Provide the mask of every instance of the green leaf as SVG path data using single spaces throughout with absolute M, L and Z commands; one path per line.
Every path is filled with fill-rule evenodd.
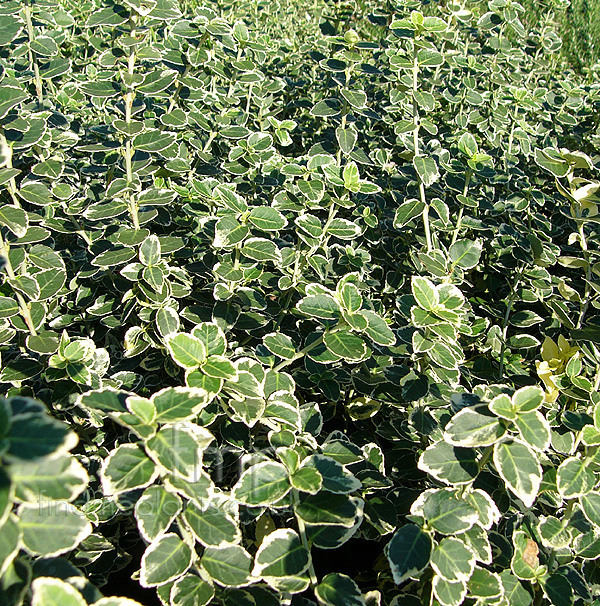
M 0 527 L 0 577 L 4 576 L 5 573 L 21 549 L 22 543 L 22 533 L 16 516 L 9 516 Z
M 5 226 L 18 237 L 22 237 L 26 235 L 29 224 L 27 213 L 21 208 L 9 205 L 0 206 L 0 224 Z
M 339 298 L 342 305 L 345 310 L 350 313 L 355 313 L 361 309 L 363 301 L 359 289 L 352 283 L 348 282 L 343 284 L 339 292 Z
M 356 238 L 361 232 L 360 227 L 351 221 L 340 218 L 334 218 L 327 227 L 326 233 L 330 234 L 340 239 L 347 240 Z
M 357 164 L 353 160 L 345 165 L 342 174 L 343 179 L 345 188 L 351 191 L 358 191 L 359 183 L 359 172 Z
M 516 577 L 508 570 L 504 570 L 499 574 L 506 599 L 511 606 L 530 606 L 533 601 L 531 594 L 525 589 L 517 577 Z
M 448 27 L 447 23 L 442 19 L 438 17 L 425 17 L 422 22 L 422 26 L 426 31 L 431 32 L 444 32 Z
M 29 97 L 27 93 L 20 88 L 15 86 L 1 85 L 0 88 L 0 119 L 5 117 L 11 109 Z
M 522 500 L 526 507 L 531 507 L 536 499 L 542 478 L 542 470 L 534 451 L 527 445 L 517 441 L 495 444 L 493 455 L 494 465 L 509 489 L 515 496 Z
M 548 423 L 541 413 L 537 409 L 517 415 L 514 421 L 515 425 L 518 429 L 523 441 L 532 447 L 538 450 L 543 451 L 547 449 L 550 443 L 550 427 Z
M 460 360 L 457 358 L 455 353 L 449 346 L 442 342 L 436 342 L 430 350 L 429 348 L 428 355 L 434 364 L 442 368 L 450 370 L 457 370 Z
M 271 577 L 287 577 L 300 575 L 308 568 L 310 561 L 310 554 L 302 543 L 299 536 L 293 529 L 281 528 L 264 537 L 255 556 L 255 563 L 252 576 L 267 579 Z
M 364 504 L 362 500 L 357 498 L 341 494 L 337 494 L 325 491 L 322 491 L 314 495 L 310 495 L 304 498 L 300 504 L 295 506 L 296 515 L 303 519 L 306 524 L 313 525 L 323 525 L 340 526 L 348 528 L 355 526 L 356 516 L 361 512 Z
M 206 360 L 201 367 L 202 371 L 207 375 L 214 378 L 230 380 L 235 381 L 237 378 L 237 370 L 230 360 L 223 356 L 211 355 Z
M 335 493 L 346 494 L 354 491 L 360 488 L 362 484 L 351 472 L 345 469 L 343 465 L 334 459 L 324 455 L 318 454 L 313 454 L 306 458 L 302 463 L 302 467 L 310 467 L 316 469 L 322 478 L 322 486 L 324 490 Z
M 251 556 L 241 546 L 235 545 L 218 549 L 211 547 L 206 548 L 203 554 L 201 562 L 202 566 L 214 581 L 220 585 L 227 587 L 241 587 L 250 584 L 249 578 L 253 560 Z
M 141 560 L 140 583 L 143 587 L 155 587 L 177 579 L 189 569 L 193 561 L 191 548 L 174 533 L 168 533 L 161 536 L 148 546 Z
M 321 489 L 323 482 L 323 478 L 320 473 L 316 469 L 308 467 L 302 467 L 293 473 L 290 478 L 292 486 L 299 491 L 311 494 L 316 494 Z
M 433 528 L 442 534 L 447 535 L 455 535 L 469 529 L 475 523 L 480 519 L 475 508 L 463 500 L 459 500 L 455 495 L 446 490 L 436 490 L 427 495 L 423 508 L 423 514 Z
M 367 320 L 367 326 L 364 331 L 370 339 L 378 345 L 387 346 L 393 346 L 396 342 L 396 337 L 389 326 L 386 321 L 373 311 L 367 310 L 360 310 L 359 314 Z
M 541 584 L 545 597 L 555 606 L 571 606 L 573 603 L 573 588 L 568 578 L 559 573 L 553 573 L 541 579 Z
M 440 576 L 434 576 L 432 584 L 433 592 L 438 601 L 445 606 L 459 606 L 464 600 L 467 590 L 466 584 L 462 581 L 450 582 Z
M 419 576 L 429 564 L 433 549 L 433 541 L 431 535 L 415 524 L 406 524 L 396 531 L 390 542 L 385 547 L 384 552 L 390 565 L 394 582 L 399 585 L 409 578 L 414 578 Z
M 103 462 L 101 473 L 102 484 L 105 495 L 113 495 L 137 488 L 143 488 L 152 483 L 159 473 L 153 461 L 136 444 L 122 444 L 115 449 Z
M 423 309 L 427 311 L 433 311 L 439 304 L 439 296 L 438 291 L 433 283 L 427 278 L 417 276 L 413 276 L 411 282 L 411 287 L 412 293 L 418 305 Z
M 188 420 L 196 417 L 201 410 L 205 408 L 208 403 L 208 395 L 205 389 L 198 388 L 176 387 L 168 387 L 157 392 L 152 396 L 151 400 L 156 411 L 155 423 L 169 423 Z
M 409 223 L 413 219 L 421 215 L 425 207 L 424 203 L 420 200 L 416 199 L 409 199 L 401 204 L 396 210 L 393 225 L 395 229 L 400 229 Z
M 146 266 L 154 266 L 161 260 L 161 246 L 158 237 L 154 235 L 150 235 L 141 243 L 139 251 L 139 258 L 141 263 Z
M 482 251 L 482 242 L 478 240 L 477 241 L 463 240 L 458 240 L 451 245 L 448 254 L 454 266 L 458 266 L 462 269 L 473 269 L 479 262 Z
M 572 540 L 572 536 L 569 527 L 563 527 L 563 523 L 557 518 L 553 516 L 541 516 L 537 529 L 540 540 L 544 546 L 553 549 L 560 549 L 568 547 Z
M 566 176 L 570 172 L 570 167 L 568 163 L 559 152 L 552 148 L 546 148 L 542 150 L 537 148 L 536 147 L 534 157 L 536 164 L 556 177 L 561 178 Z
M 287 221 L 283 215 L 277 210 L 271 207 L 265 206 L 258 207 L 253 207 L 249 215 L 248 219 L 255 227 L 264 231 L 277 231 L 282 229 L 287 225 Z
M 450 485 L 469 484 L 477 477 L 479 470 L 477 462 L 477 454 L 474 449 L 457 447 L 441 440 L 428 447 L 421 455 L 418 462 L 418 467 L 444 483 Z
M 562 497 L 566 499 L 570 499 L 588 494 L 594 487 L 596 483 L 596 478 L 595 474 L 588 464 L 592 461 L 583 460 L 575 457 L 570 457 L 562 462 L 558 468 L 556 477 L 558 490 Z
M 136 150 L 154 153 L 159 153 L 163 151 L 174 143 L 176 139 L 176 135 L 173 133 L 157 130 L 150 130 L 136 136 L 133 140 L 133 145 Z
M 81 395 L 77 398 L 77 403 L 85 409 L 89 409 L 93 411 L 108 412 L 127 412 L 126 402 L 127 398 L 130 394 L 128 392 L 117 390 L 113 388 L 106 388 L 104 389 L 91 391 Z
M 596 491 L 591 491 L 586 494 L 581 496 L 579 500 L 583 513 L 590 523 L 597 528 L 600 528 L 600 494 Z
M 120 248 L 116 247 L 100 254 L 91 261 L 91 264 L 102 268 L 107 268 L 125 264 L 135 256 L 135 251 L 129 248 L 123 247 Z
M 33 594 L 31 602 L 32 606 L 87 606 L 87 602 L 78 590 L 70 584 L 57 578 L 43 577 L 34 579 L 31 586 Z
M 353 107 L 357 109 L 361 109 L 366 107 L 367 97 L 366 93 L 363 90 L 357 89 L 352 90 L 341 88 L 340 93 L 345 100 Z
M 13 482 L 7 472 L 4 468 L 0 468 L 0 528 L 5 523 L 12 509 L 15 495 L 15 487 Z
M 445 438 L 451 444 L 456 446 L 471 447 L 488 446 L 496 443 L 506 433 L 506 428 L 499 422 L 497 417 L 491 413 L 486 406 L 479 406 L 466 408 L 457 413 L 446 426 L 445 431 Z
M 468 158 L 470 158 L 475 155 L 478 151 L 478 146 L 475 138 L 470 132 L 465 132 L 459 139 L 457 144 L 460 151 Z
M 298 182 L 298 187 L 302 194 L 310 201 L 314 203 L 317 203 L 321 201 L 324 195 L 325 191 L 325 186 L 324 182 L 319 179 L 312 179 L 307 181 L 303 180 Z
M 281 252 L 277 246 L 273 241 L 257 237 L 255 238 L 248 238 L 244 243 L 241 250 L 244 255 L 256 261 L 270 261 L 281 262 Z
M 94 602 L 94 606 L 143 606 L 138 602 L 128 598 L 122 597 L 106 597 Z
M 339 318 L 341 314 L 340 306 L 334 298 L 325 294 L 319 294 L 317 295 L 310 295 L 303 298 L 297 305 L 297 309 L 306 316 L 323 319 L 330 320 Z
M 145 75 L 143 83 L 138 86 L 137 90 L 148 95 L 154 95 L 167 89 L 172 84 L 175 82 L 178 72 L 171 69 L 164 69 L 160 70 L 155 70 L 150 72 Z
M 346 155 L 351 153 L 355 146 L 358 138 L 358 134 L 354 128 L 350 127 L 346 128 L 338 127 L 336 130 L 336 137 L 341 150 Z
M 3 46 L 9 45 L 19 34 L 22 29 L 22 24 L 16 15 L 3 14 L 5 15 L 0 16 L 0 45 Z
M 75 457 L 68 455 L 61 456 L 27 462 L 23 461 L 13 463 L 10 468 L 12 480 L 15 486 L 15 494 L 20 500 L 34 503 L 40 500 L 61 500 L 70 501 L 83 492 L 88 485 L 88 473 Z
M 222 355 L 226 352 L 227 344 L 226 338 L 224 333 L 218 325 L 213 323 L 204 322 L 195 326 L 191 331 L 192 335 L 200 339 L 205 347 L 207 356 L 216 355 Z
M 107 99 L 116 96 L 122 92 L 119 83 L 103 80 L 101 81 L 95 81 L 82 82 L 79 86 L 80 91 L 89 97 L 101 99 Z
M 38 55 L 44 57 L 51 57 L 57 55 L 59 51 L 58 45 L 54 39 L 48 36 L 41 35 L 36 37 L 35 39 L 30 42 L 30 49 Z
M 34 412 L 26 412 L 12 418 L 12 425 L 8 437 L 10 444 L 8 450 L 9 457 L 25 461 L 29 461 L 44 457 L 55 456 L 66 453 L 75 447 L 78 441 L 77 434 L 68 428 L 66 424 L 47 415 Z
M 157 464 L 161 465 L 164 469 L 176 474 L 188 481 L 193 481 L 202 465 L 202 452 L 214 439 L 211 433 L 201 426 L 189 423 L 178 423 L 177 425 L 165 426 L 158 431 L 155 436 L 148 440 L 146 445 L 148 454 Z
M 66 272 L 62 269 L 47 269 L 36 273 L 35 278 L 40 290 L 37 300 L 40 301 L 46 301 L 52 298 L 61 291 L 66 281 Z
M 200 509 L 192 503 L 189 503 L 183 515 L 194 536 L 200 543 L 206 547 L 210 547 L 221 548 L 231 544 L 240 543 L 242 536 L 240 530 L 235 520 L 225 511 L 221 508 L 213 506 L 209 506 L 203 509 Z
M 16 301 L 10 297 L 0 296 L 0 318 L 8 318 L 18 314 L 19 312 L 19 307 Z
M 20 528 L 23 532 L 23 543 L 25 548 L 30 554 L 49 557 L 59 555 L 73 549 L 92 533 L 92 526 L 81 511 L 74 506 L 62 501 L 54 502 L 40 502 L 32 505 L 22 505 L 18 511 Z
M 513 421 L 517 418 L 517 413 L 514 409 L 512 399 L 506 394 L 500 394 L 493 398 L 488 405 L 488 407 L 493 414 L 502 418 Z
M 296 348 L 294 343 L 290 337 L 279 332 L 275 333 L 269 333 L 263 337 L 263 343 L 268 350 L 275 355 L 283 359 L 293 359 L 296 352 Z
M 477 567 L 476 566 L 467 584 L 469 595 L 477 598 L 481 598 L 485 600 L 492 600 L 503 595 L 503 587 L 500 576 L 483 568 Z M 516 603 L 509 599 L 509 604 L 516 606 Z
M 152 485 L 147 488 L 137 502 L 134 510 L 135 516 L 140 533 L 148 542 L 151 542 L 168 529 L 174 519 L 182 509 L 182 501 L 178 496 L 167 491 L 160 485 Z
M 324 577 L 315 590 L 315 594 L 321 604 L 329 606 L 366 606 L 366 603 L 358 586 L 351 578 L 346 575 L 339 573 L 330 573 Z
M 175 582 L 170 591 L 170 603 L 174 606 L 207 606 L 216 593 L 212 584 L 192 574 L 186 574 Z
M 449 582 L 466 581 L 470 578 L 475 566 L 475 556 L 469 548 L 460 539 L 452 537 L 446 537 L 436 546 L 431 556 L 431 566 L 435 572 Z
M 324 335 L 324 342 L 328 350 L 336 355 L 349 361 L 360 361 L 366 357 L 368 350 L 362 338 L 347 330 L 340 329 L 333 332 L 326 332 Z
M 92 27 L 101 25 L 116 26 L 124 24 L 129 19 L 129 12 L 121 5 L 116 5 L 116 4 L 100 10 L 91 12 L 89 17 L 85 25 L 87 27 Z
M 186 369 L 192 369 L 197 367 L 204 363 L 206 359 L 206 350 L 202 341 L 197 337 L 193 335 L 184 333 L 177 333 L 168 336 L 166 339 L 167 343 L 167 348 L 173 359 L 178 365 Z
M 279 500 L 288 493 L 291 488 L 286 468 L 282 464 L 272 461 L 265 461 L 252 466 L 245 471 L 232 489 L 232 495 L 236 500 L 248 505 L 256 506 L 259 505 L 268 505 L 274 503 Z
M 512 397 L 513 409 L 519 413 L 529 412 L 538 409 L 543 403 L 545 398 L 543 390 L 537 386 L 526 386 L 521 388 L 514 393 Z
M 420 156 L 415 156 L 413 159 L 413 165 L 420 180 L 424 185 L 426 187 L 428 187 L 437 181 L 440 176 L 436 162 L 432 157 Z

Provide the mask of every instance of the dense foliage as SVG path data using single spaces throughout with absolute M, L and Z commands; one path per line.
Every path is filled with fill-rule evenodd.
M 600 0 L 574 0 L 560 3 L 531 0 L 525 0 L 522 4 L 525 10 L 524 20 L 527 25 L 544 21 L 548 24 L 552 24 L 562 40 L 563 44 L 561 51 L 568 64 L 578 71 L 583 72 L 592 69 L 598 70 L 600 66 L 600 13 Z
M 0 586 L 1 606 L 134 606 L 224 605 L 561 606 L 600 603 L 600 491 L 600 277 L 599 250 L 600 84 L 564 69 L 551 12 L 565 9 L 562 1 L 548 7 L 549 18 L 528 29 L 521 5 L 511 0 L 482 3 L 350 2 L 263 0 L 221 6 L 173 0 L 8 1 L 0 4 L 0 250 L 3 265 L 0 301 Z

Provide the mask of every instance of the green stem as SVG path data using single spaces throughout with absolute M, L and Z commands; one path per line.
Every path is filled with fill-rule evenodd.
M 588 308 L 590 299 L 590 292 L 591 272 L 592 272 L 587 243 L 584 229 L 585 225 L 583 221 L 580 221 L 578 227 L 580 245 L 583 252 L 583 257 L 586 262 L 586 281 L 584 291 L 584 295 L 581 301 L 581 306 L 577 324 L 578 329 L 582 327 L 583 320 Z
M 502 327 L 502 343 L 500 357 L 499 376 L 499 380 L 503 380 L 504 368 L 504 359 L 506 348 L 509 317 L 512 311 L 512 307 L 517 295 L 516 291 L 524 270 L 524 266 L 522 266 L 516 276 L 511 293 L 509 297 Z
M 301 517 L 296 514 L 295 515 L 301 540 L 304 547 L 310 555 L 310 546 L 307 538 L 306 527 Z M 311 557 L 309 557 L 309 566 L 308 571 L 311 587 L 314 593 L 318 585 L 318 580 Z M 295 487 L 292 491 L 292 495 L 294 506 L 300 505 L 300 498 L 299 491 Z
M 203 149 L 203 152 L 206 153 L 210 150 L 210 147 L 213 141 L 217 135 L 217 133 L 213 131 L 211 131 L 209 135 L 208 139 Z
M 168 113 L 172 112 L 176 105 L 177 104 L 182 87 L 182 79 L 188 75 L 190 69 L 190 65 L 186 65 L 184 72 L 178 79 L 178 83 L 175 91 L 169 105 L 167 112 Z M 201 40 L 201 44 L 204 38 L 207 34 L 204 34 Z
M 460 209 L 455 230 L 452 239 L 451 244 L 455 243 L 458 237 L 462 224 L 464 209 L 464 203 Z M 463 191 L 463 197 L 466 197 L 468 190 L 469 185 L 472 174 L 472 170 L 467 170 L 465 179 L 465 183 Z
M 492 455 L 493 453 L 494 445 L 490 445 L 484 451 L 482 456 L 477 463 L 479 472 L 480 471 L 482 471 L 485 465 Z
M 13 150 L 6 140 L 3 134 L 2 128 L 0 126 L 0 147 L 4 150 L 5 156 L 5 164 L 6 168 L 11 169 L 13 168 L 12 160 L 13 154 Z M 9 180 L 7 188 L 15 206 L 19 207 L 21 206 L 17 195 L 17 189 L 16 182 L 14 176 Z
M 413 122 L 414 126 L 413 133 L 414 157 L 420 156 L 419 138 L 420 122 L 418 107 L 415 95 L 418 91 L 418 82 L 419 68 L 416 44 L 413 41 L 413 66 L 412 70 L 413 78 L 412 82 L 413 100 Z M 429 207 L 427 202 L 424 183 L 417 171 L 417 177 L 419 188 L 420 199 L 424 206 L 422 217 L 425 233 L 427 248 L 430 253 L 433 248 L 429 220 Z
M 322 334 L 322 335 L 298 352 L 290 359 L 282 361 L 281 363 L 274 367 L 273 371 L 278 372 L 296 361 L 318 346 L 323 342 L 325 333 Z
M 134 152 L 132 142 L 132 137 L 128 133 L 125 145 L 125 156 L 126 178 L 128 187 L 130 187 L 133 181 L 132 158 Z M 134 98 L 133 84 L 129 83 L 128 90 L 124 97 L 125 107 L 125 120 L 129 132 L 132 121 L 132 109 Z M 128 193 L 128 209 L 130 213 L 135 230 L 140 230 L 138 210 L 138 205 L 130 190 Z M 131 47 L 128 59 L 128 74 L 133 77 L 135 64 L 135 47 Z M 136 25 L 133 13 L 130 17 L 130 34 L 132 38 L 135 37 Z
M 15 293 L 21 314 L 32 336 L 36 336 L 37 334 L 31 315 L 29 307 L 22 295 L 15 289 L 13 289 Z M 10 261 L 9 252 L 9 248 L 0 236 L 0 254 L 5 260 L 5 269 L 9 279 L 14 281 L 16 277 Z
M 35 85 L 38 103 L 41 105 L 43 104 L 43 93 L 42 82 L 39 69 L 35 55 L 35 54 L 30 48 L 28 52 L 30 64 L 34 72 L 35 80 Z M 28 37 L 30 44 L 35 40 L 35 36 L 31 18 L 31 7 L 27 4 L 24 8 L 24 15 Z

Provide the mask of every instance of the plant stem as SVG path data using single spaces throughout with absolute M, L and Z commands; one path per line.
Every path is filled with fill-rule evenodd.
M 480 459 L 477 463 L 479 471 L 482 471 L 483 468 L 493 453 L 494 445 L 489 445 L 485 450 L 482 455 Z
M 132 159 L 133 153 L 132 138 L 128 131 L 125 147 L 125 156 L 126 178 L 128 187 L 131 187 L 133 180 Z M 128 90 L 124 97 L 125 107 L 125 121 L 127 125 L 127 130 L 130 131 L 132 109 L 134 98 L 133 83 L 128 83 Z M 138 205 L 130 190 L 128 193 L 128 207 L 135 230 L 139 230 L 140 226 L 138 212 Z M 135 64 L 135 48 L 131 47 L 128 59 L 128 75 L 133 77 Z M 130 17 L 130 34 L 132 38 L 135 37 L 136 25 L 133 13 Z
M 281 363 L 274 367 L 273 371 L 278 372 L 284 368 L 301 358 L 313 349 L 315 348 L 323 342 L 325 332 L 322 335 L 298 352 L 290 359 L 282 361 Z
M 19 307 L 20 312 L 32 336 L 36 336 L 37 334 L 31 315 L 29 307 L 27 303 L 21 294 L 17 290 L 13 288 Z M 9 248 L 0 236 L 0 254 L 5 260 L 5 270 L 10 280 L 16 280 L 16 276 L 11 264 L 9 254 Z
M 458 215 L 456 227 L 452 239 L 451 244 L 455 243 L 458 237 L 462 222 L 464 210 L 464 204 L 462 204 Z M 465 183 L 462 196 L 466 197 L 468 190 L 469 185 L 472 174 L 472 170 L 467 170 L 465 179 Z
M 2 128 L 0 126 L 0 147 L 5 155 L 5 164 L 6 168 L 11 169 L 13 168 L 12 160 L 13 150 L 4 137 Z M 13 176 L 8 182 L 7 188 L 15 206 L 19 207 L 21 206 L 17 195 L 17 190 L 15 178 Z
M 578 230 L 581 248 L 583 252 L 583 257 L 586 262 L 586 280 L 584 292 L 584 295 L 581 302 L 581 306 L 576 328 L 581 328 L 583 320 L 589 305 L 590 295 L 591 269 L 591 265 L 587 243 L 584 230 L 585 224 L 582 220 L 578 225 Z
M 524 266 L 522 266 L 518 272 L 513 285 L 511 293 L 509 297 L 502 327 L 502 343 L 500 357 L 499 376 L 499 380 L 502 380 L 504 372 L 504 358 L 506 349 L 508 325 L 510 315 L 512 311 L 512 307 L 516 297 L 516 291 L 524 270 Z
M 418 82 L 419 68 L 416 44 L 413 41 L 413 66 L 412 70 L 413 78 L 412 82 L 413 100 L 413 121 L 414 127 L 413 134 L 414 156 L 416 157 L 420 155 L 419 139 L 420 121 L 418 106 L 415 95 L 418 91 Z M 429 207 L 427 202 L 424 183 L 417 171 L 417 178 L 419 186 L 420 199 L 424 206 L 422 217 L 424 227 L 427 246 L 427 251 L 430 252 L 433 248 L 429 220 Z
M 203 152 L 206 153 L 209 151 L 211 145 L 217 134 L 216 132 L 212 131 L 211 131 L 209 135 L 208 139 L 205 145 L 204 144 Z
M 310 545 L 309 545 L 306 533 L 306 527 L 301 517 L 295 514 L 300 537 L 303 545 L 309 554 L 309 566 L 308 571 L 311 587 L 314 593 L 318 585 L 318 581 L 310 553 Z M 292 488 L 292 497 L 295 506 L 300 504 L 300 497 L 298 489 Z
M 38 103 L 41 105 L 43 104 L 43 95 L 42 82 L 39 69 L 34 51 L 33 52 L 30 48 L 28 52 L 30 64 L 34 72 L 35 80 L 35 85 Z M 31 18 L 31 7 L 27 4 L 24 8 L 24 15 L 28 37 L 30 44 L 35 40 L 35 36 Z

